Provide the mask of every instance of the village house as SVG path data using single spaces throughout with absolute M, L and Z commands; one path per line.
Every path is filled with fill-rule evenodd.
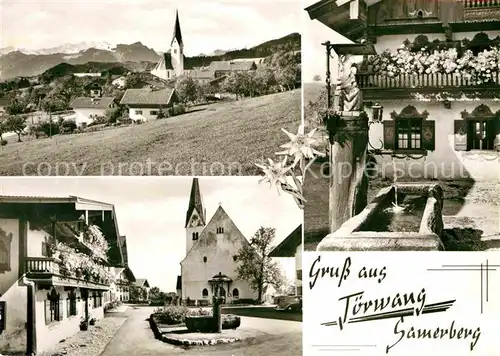
M 326 1 L 322 0 L 307 8 L 310 18 L 318 21 L 355 42 L 363 40 L 366 46 L 374 49 L 377 54 L 360 56 L 356 62 L 358 87 L 362 90 L 365 110 L 371 120 L 369 131 L 370 149 L 387 154 L 376 156 L 378 174 L 391 178 L 395 175 L 417 179 L 450 179 L 471 178 L 475 180 L 498 181 L 498 151 L 500 147 L 500 73 L 498 55 L 500 40 L 500 9 L 498 1 L 466 0 L 462 1 L 376 0 Z
M 177 290 L 181 290 L 180 296 L 184 302 L 196 303 L 200 305 L 211 304 L 214 293 L 213 276 L 222 275 L 225 281 L 225 285 L 221 294 L 226 298 L 226 303 L 232 303 L 239 300 L 257 300 L 257 294 L 247 281 L 238 279 L 236 270 L 238 262 L 236 257 L 243 245 L 249 243 L 222 207 L 218 207 L 213 217 L 208 222 L 199 184 L 198 178 L 193 178 L 185 225 L 186 233 L 186 256 L 181 262 L 181 275 L 177 282 Z
M 84 127 L 92 123 L 97 118 L 106 116 L 106 112 L 108 109 L 112 109 L 116 107 L 116 105 L 113 97 L 77 97 L 72 102 L 70 106 L 74 111 L 75 122 L 78 127 Z
M 154 88 L 132 89 L 127 89 L 119 104 L 124 105 L 128 110 L 129 114 L 129 118 L 135 121 L 145 121 L 157 119 L 161 109 L 167 117 L 168 115 L 167 110 L 180 101 L 174 88 L 159 89 L 152 87 Z
M 82 320 L 103 318 L 103 306 L 111 301 L 110 290 L 111 276 L 108 269 L 113 266 L 123 266 L 123 256 L 119 242 L 119 235 L 114 205 L 73 196 L 65 197 L 42 197 L 0 196 L 0 354 L 39 354 L 79 331 Z
M 149 293 L 150 287 L 149 283 L 146 279 L 142 278 L 138 278 L 134 283 L 135 287 L 139 289 L 140 293 L 139 294 L 139 300 L 137 301 L 148 301 L 149 299 Z
M 277 246 L 274 249 L 269 255 L 270 257 L 277 258 L 294 258 L 295 261 L 296 273 L 295 283 L 296 293 L 297 296 L 302 296 L 302 251 L 303 247 L 302 240 L 302 225 L 300 225 Z
M 128 266 L 123 267 L 111 267 L 110 269 L 111 279 L 112 281 L 110 285 L 110 300 L 114 300 L 124 302 L 128 302 L 130 299 L 130 288 L 136 281 L 133 273 Z
M 208 68 L 214 73 L 214 78 L 218 78 L 229 75 L 232 73 L 237 73 L 253 71 L 257 69 L 257 64 L 253 61 L 250 60 L 246 61 L 215 61 L 211 62 Z

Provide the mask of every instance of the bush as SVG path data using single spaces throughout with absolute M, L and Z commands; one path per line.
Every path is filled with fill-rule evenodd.
M 56 122 L 52 122 L 46 121 L 35 127 L 36 132 L 37 131 L 43 131 L 47 136 L 59 134 L 59 124 Z
M 169 112 L 169 116 L 174 116 L 184 114 L 186 111 L 185 106 L 179 104 L 170 108 L 168 112 Z
M 122 305 L 122 302 L 118 300 L 114 300 L 104 305 L 104 312 L 108 312 L 108 311 L 116 308 Z
M 159 308 L 154 311 L 154 316 L 160 323 L 169 325 L 180 324 L 185 322 L 185 316 L 210 315 L 211 311 L 205 309 L 199 308 L 190 308 L 183 306 L 169 306 L 167 307 Z
M 59 129 L 60 133 L 65 133 L 67 132 L 72 133 L 76 130 L 77 126 L 75 121 L 73 120 L 65 120 L 61 122 L 60 127 Z

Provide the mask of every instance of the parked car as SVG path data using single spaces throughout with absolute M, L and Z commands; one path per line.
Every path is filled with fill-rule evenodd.
M 278 305 L 276 306 L 276 310 L 289 311 L 301 311 L 302 309 L 302 298 L 299 296 L 287 296 L 280 298 Z

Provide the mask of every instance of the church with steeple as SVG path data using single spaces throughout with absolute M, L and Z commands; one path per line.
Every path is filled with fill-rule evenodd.
M 185 223 L 186 254 L 181 263 L 181 274 L 178 278 L 177 289 L 183 301 L 189 301 L 198 305 L 211 304 L 213 293 L 213 287 L 212 280 L 214 276 L 221 275 L 225 277 L 226 283 L 223 290 L 227 303 L 232 303 L 239 300 L 257 300 L 257 293 L 253 291 L 248 282 L 237 278 L 236 270 L 238 265 L 237 254 L 244 245 L 249 243 L 220 204 L 215 213 L 208 222 L 207 219 L 198 178 L 193 178 Z
M 154 70 L 150 73 L 164 80 L 170 80 L 183 75 L 189 75 L 194 68 L 186 68 L 186 64 L 184 52 L 184 46 L 180 24 L 178 11 L 176 11 L 176 16 L 173 35 L 170 44 L 170 50 L 162 55 Z

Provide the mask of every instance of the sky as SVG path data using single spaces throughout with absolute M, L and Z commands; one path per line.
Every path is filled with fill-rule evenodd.
M 50 48 L 67 43 L 77 43 L 87 41 L 106 41 L 113 44 L 122 43 L 129 44 L 139 41 L 157 51 L 166 51 L 170 45 L 173 33 L 176 9 L 178 9 L 186 56 L 192 56 L 202 53 L 210 53 L 218 49 L 226 50 L 250 47 L 272 39 L 283 37 L 293 32 L 300 32 L 299 18 L 300 4 L 297 0 L 56 0 L 1 0 L 0 4 L 1 18 L 0 48 L 9 47 L 32 49 Z
M 74 195 L 84 198 L 114 204 L 120 233 L 127 236 L 127 247 L 130 266 L 136 278 L 147 278 L 151 286 L 157 286 L 167 292 L 175 292 L 176 278 L 180 273 L 180 263 L 185 255 L 185 219 L 189 201 L 192 178 L 188 177 L 71 177 L 64 178 L 20 177 L 10 178 L 0 178 L 0 194 L 5 195 L 40 196 L 63 196 Z M 267 184 L 258 184 L 259 177 L 208 177 L 199 179 L 200 188 L 209 221 L 220 204 L 248 240 L 260 226 L 276 228 L 276 245 L 289 235 L 302 221 L 302 212 L 295 203 L 292 197 L 284 193 L 279 194 Z M 295 276 L 295 263 L 293 258 L 280 258 L 275 260 L 281 264 L 288 279 L 293 281 Z
M 326 67 L 326 56 L 325 47 L 320 44 L 328 41 L 340 44 L 351 43 L 351 41 L 338 33 L 329 28 L 317 20 L 311 20 L 305 8 L 317 2 L 319 0 L 303 0 L 302 3 L 301 19 L 302 23 L 302 77 L 304 82 L 313 82 L 314 75 L 320 75 L 322 83 L 325 79 Z M 336 75 L 336 68 L 331 67 L 332 75 L 332 80 Z

